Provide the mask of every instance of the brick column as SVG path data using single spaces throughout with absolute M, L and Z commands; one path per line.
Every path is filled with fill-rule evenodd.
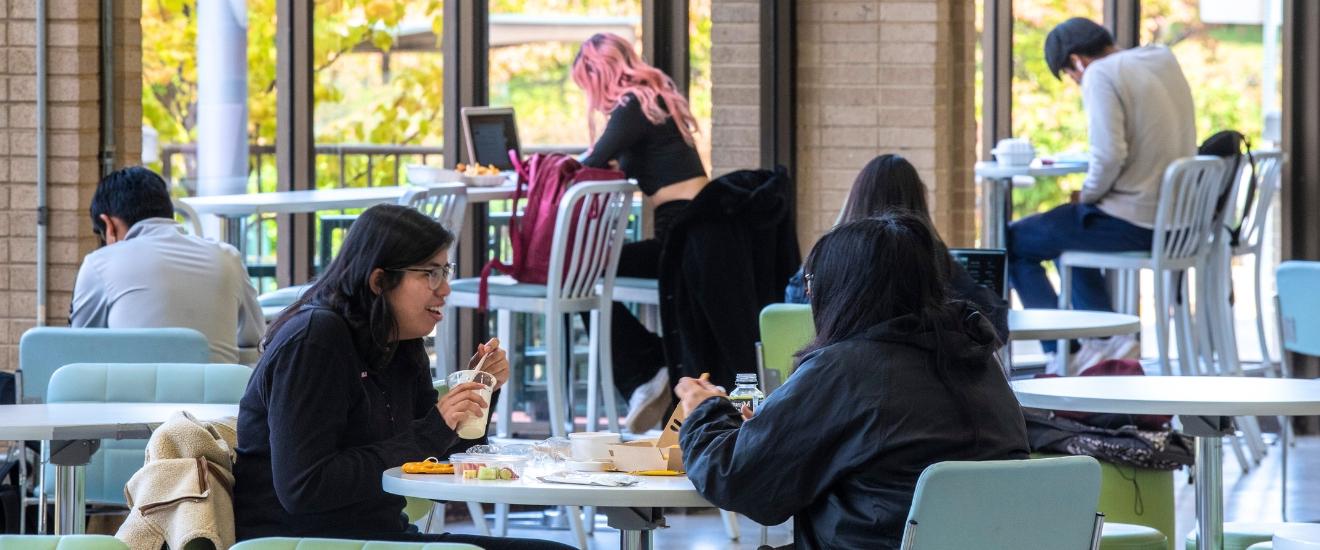
M 975 233 L 973 167 L 975 156 L 975 127 L 973 98 L 974 42 L 974 3 L 970 0 L 803 0 L 799 5 L 798 80 L 799 239 L 806 250 L 832 225 L 859 169 L 875 155 L 897 152 L 912 161 L 931 190 L 931 208 L 938 230 L 950 246 L 971 245 Z
M 48 1 L 47 53 L 48 203 L 51 210 L 48 237 L 48 325 L 66 325 L 75 277 L 83 256 L 95 248 L 87 211 L 99 175 L 100 115 L 99 66 L 99 9 L 97 1 Z M 0 370 L 17 369 L 17 345 L 23 332 L 36 324 L 36 173 L 36 24 L 33 0 L 0 4 L 4 32 L 0 32 L 0 80 L 0 239 Z M 141 158 L 141 35 L 138 23 L 140 6 L 132 2 L 116 2 L 117 132 L 120 165 Z
M 714 0 L 712 4 L 712 115 L 711 146 L 712 176 L 716 177 L 734 170 L 758 167 L 760 163 L 759 110 L 760 9 L 758 0 Z

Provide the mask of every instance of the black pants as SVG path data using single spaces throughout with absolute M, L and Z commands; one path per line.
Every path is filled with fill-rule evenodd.
M 444 533 L 446 534 L 426 534 L 418 532 L 372 534 L 354 539 L 405 542 L 428 543 L 434 542 L 471 544 L 487 550 L 573 550 L 572 546 L 556 542 L 530 539 L 493 537 Z
M 612 353 L 614 384 L 626 400 L 637 387 L 650 380 L 661 369 L 666 367 L 663 342 L 660 336 L 650 331 L 622 303 L 614 302 L 612 312 Z M 690 202 L 686 200 L 675 200 L 656 206 L 654 227 L 656 238 L 625 244 L 621 252 L 617 273 L 619 277 L 658 278 L 661 252 L 671 226 Z

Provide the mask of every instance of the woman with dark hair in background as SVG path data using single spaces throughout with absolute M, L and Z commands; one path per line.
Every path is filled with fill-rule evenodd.
M 908 211 L 925 223 L 934 237 L 940 270 L 950 288 L 952 297 L 974 303 L 992 323 L 1002 344 L 1008 342 L 1007 318 L 1009 306 L 1002 296 L 974 281 L 962 266 L 949 255 L 947 248 L 941 240 L 930 217 L 927 199 L 927 189 L 914 166 L 901 155 L 885 154 L 876 157 L 866 164 L 856 178 L 840 215 L 839 224 L 879 215 L 895 209 Z M 785 292 L 785 301 L 789 303 L 808 303 L 800 269 L 790 280 Z
M 810 298 L 817 337 L 804 351 L 799 369 L 755 411 L 736 411 L 719 388 L 703 380 L 682 378 L 675 391 L 688 412 L 679 435 L 688 476 L 705 499 L 722 509 L 744 514 L 761 524 L 774 525 L 794 517 L 795 548 L 898 548 L 918 476 L 928 465 L 946 460 L 1027 459 L 1028 446 L 1022 413 L 994 356 L 998 341 L 986 317 L 965 302 L 949 300 L 936 250 L 938 242 L 923 216 L 896 211 L 839 225 L 816 243 L 806 262 L 806 290 Z
M 583 42 L 571 69 L 571 77 L 587 96 L 589 128 L 594 143 L 582 161 L 585 166 L 604 168 L 615 165 L 636 182 L 654 207 L 654 239 L 624 245 L 618 267 L 619 277 L 658 278 L 659 258 L 671 226 L 687 206 L 710 182 L 693 139 L 698 127 L 688 103 L 669 76 L 642 60 L 626 39 L 610 33 L 598 33 Z M 661 338 L 645 328 L 626 308 L 616 302 L 612 316 L 614 383 L 624 396 L 630 396 L 626 425 L 637 433 L 657 425 L 669 404 L 670 386 Z M 598 137 L 596 119 L 603 114 L 609 116 L 604 130 Z
M 461 535 L 419 534 L 403 515 L 404 498 L 384 492 L 380 476 L 387 469 L 431 456 L 443 457 L 483 440 L 460 440 L 454 427 L 488 407 L 474 383 L 456 385 L 441 399 L 433 386 L 422 340 L 441 318 L 452 268 L 448 256 L 453 237 L 443 226 L 412 208 L 383 204 L 366 210 L 354 223 L 339 254 L 306 293 L 277 319 L 267 332 L 262 355 L 240 403 L 234 508 L 238 539 L 277 536 L 430 542 L 467 542 L 491 550 L 568 549 L 558 543 Z M 508 379 L 508 363 L 502 350 L 482 344 L 469 367 L 489 355 L 483 367 L 501 385 Z

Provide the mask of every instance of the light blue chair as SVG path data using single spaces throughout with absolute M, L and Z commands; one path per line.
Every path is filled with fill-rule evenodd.
M 101 403 L 170 403 L 237 404 L 243 395 L 252 370 L 244 365 L 193 363 L 147 363 L 105 364 L 79 363 L 61 367 L 51 378 L 47 396 L 50 403 L 96 402 Z M 123 492 L 125 484 L 143 464 L 146 440 L 112 440 L 106 439 L 86 467 L 86 500 L 122 505 L 126 504 Z M 48 465 L 45 479 L 53 479 L 53 472 Z
M 1071 456 L 1067 457 L 1025 460 L 936 463 L 927 468 L 918 479 L 901 546 L 905 550 L 939 550 L 981 548 L 1040 548 L 1097 549 L 1104 516 L 1097 513 L 1101 474 L 1099 463 L 1091 457 Z
M 185 328 L 112 329 L 97 328 L 39 327 L 26 331 L 21 338 L 19 346 L 19 391 L 24 401 L 44 402 L 51 374 L 62 366 L 73 363 L 90 362 L 107 363 L 130 362 L 138 363 L 155 362 L 206 363 L 210 357 L 209 345 L 205 336 L 196 330 Z
M 352 540 L 308 538 L 287 538 L 280 537 L 256 539 L 241 542 L 231 547 L 231 550 L 482 550 L 480 547 L 468 544 L 456 543 L 418 543 Z
M 1282 377 L 1293 377 L 1294 370 L 1289 352 L 1309 356 L 1320 356 L 1320 294 L 1314 290 L 1320 286 L 1320 262 L 1308 261 L 1288 261 L 1279 265 L 1276 272 L 1276 293 L 1275 300 L 1280 338 Z M 1282 488 L 1281 493 L 1282 519 L 1288 520 L 1287 492 L 1290 425 L 1287 418 L 1282 418 L 1280 434 Z
M 103 535 L 0 535 L 0 550 L 129 550 L 126 545 L 114 537 Z

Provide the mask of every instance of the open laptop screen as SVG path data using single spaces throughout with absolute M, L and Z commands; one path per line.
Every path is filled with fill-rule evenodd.
M 992 290 L 1001 296 L 1005 296 L 1006 250 L 999 249 L 953 248 L 949 250 L 950 255 L 961 264 L 974 281 Z
M 493 165 L 503 171 L 513 170 L 513 166 L 508 154 L 508 150 L 520 151 L 519 143 L 513 109 L 509 108 L 484 108 L 464 108 L 461 113 L 463 118 L 464 139 L 467 146 L 468 162 L 484 165 Z

